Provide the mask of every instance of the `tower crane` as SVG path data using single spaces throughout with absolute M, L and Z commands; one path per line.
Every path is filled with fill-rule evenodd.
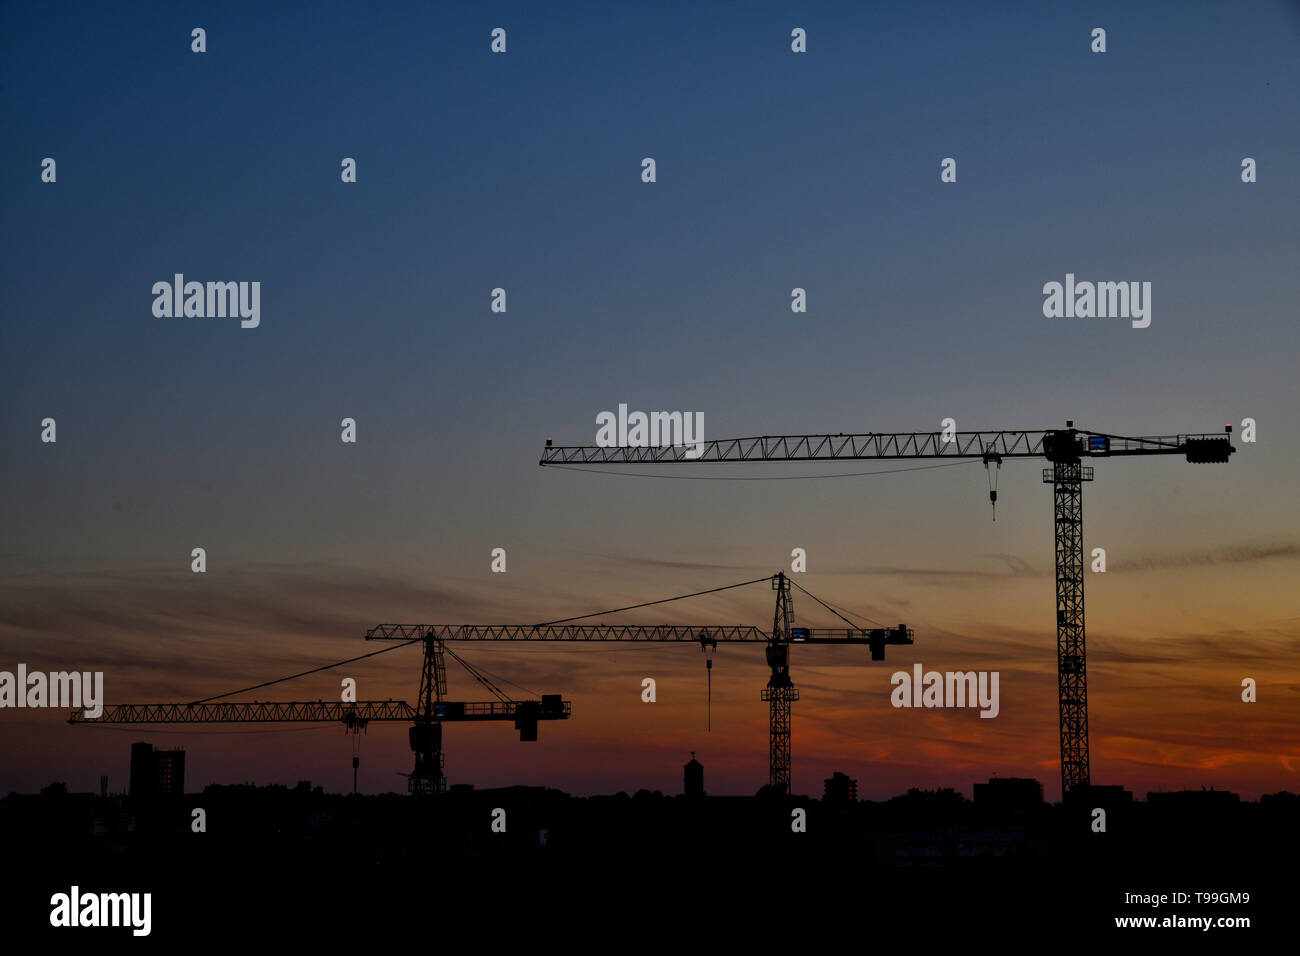
M 1040 458 L 1051 464 L 1042 470 L 1042 481 L 1053 486 L 1055 537 L 1056 608 L 1062 796 L 1090 784 L 1084 611 L 1082 482 L 1093 480 L 1093 467 L 1082 465 L 1085 459 L 1181 454 L 1191 463 L 1225 463 L 1233 452 L 1230 424 L 1223 434 L 1201 433 L 1151 437 L 1127 437 L 1075 428 L 1073 420 L 1067 420 L 1065 428 L 1033 431 L 930 432 L 784 435 L 712 440 L 695 444 L 642 447 L 618 446 L 555 446 L 548 437 L 539 465 L 641 464 L 859 460 L 870 459 L 982 459 L 986 467 L 1010 459 Z M 990 501 L 996 505 L 996 488 L 990 488 Z
M 904 625 L 864 629 L 857 626 L 812 595 L 808 594 L 850 625 L 844 628 L 794 627 L 791 579 L 781 571 L 772 576 L 712 590 L 716 591 L 770 581 L 777 598 L 771 632 L 752 625 L 630 625 L 599 623 L 578 624 L 561 621 L 535 625 L 415 625 L 385 624 L 369 629 L 366 640 L 424 641 L 427 659 L 440 654 L 444 642 L 471 641 L 578 642 L 697 642 L 710 656 L 708 662 L 711 671 L 711 652 L 719 644 L 742 643 L 764 643 L 770 677 L 761 697 L 770 707 L 769 785 L 774 793 L 791 793 L 791 704 L 800 694 L 790 677 L 789 647 L 793 644 L 867 644 L 872 660 L 883 660 L 885 645 L 914 644 L 913 631 Z M 649 603 L 655 604 L 697 596 L 693 594 Z M 433 767 L 433 755 L 428 753 L 422 766 Z M 421 772 L 421 756 L 417 749 L 416 774 Z M 581 618 L 601 616 L 601 611 Z M 413 775 L 412 790 L 417 786 Z
M 241 690 L 192 703 L 158 704 L 127 704 L 104 707 L 99 717 L 87 717 L 84 706 L 71 712 L 70 724 L 124 724 L 340 722 L 349 734 L 360 734 L 372 722 L 410 722 L 409 741 L 416 762 L 408 777 L 409 790 L 418 794 L 446 790 L 441 722 L 513 721 L 522 741 L 537 741 L 539 721 L 569 719 L 573 706 L 559 695 L 543 695 L 537 700 L 510 700 L 465 660 L 459 662 L 498 696 L 497 700 L 482 702 L 448 701 L 445 664 L 441 642 L 423 640 L 424 655 L 417 706 L 395 700 L 346 702 L 239 702 L 219 701 Z M 354 786 L 359 757 L 353 752 Z M 304 675 L 300 674 L 267 682 L 273 684 Z M 304 672 L 310 673 L 338 666 L 334 664 Z

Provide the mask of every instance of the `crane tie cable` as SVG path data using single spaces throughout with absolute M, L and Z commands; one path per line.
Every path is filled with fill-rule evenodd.
M 306 671 L 221 694 L 215 695 L 204 699 L 191 702 L 188 706 L 193 706 L 225 698 L 249 691 L 266 687 L 330 669 L 404 647 L 422 640 L 422 638 L 416 638 L 376 651 L 334 663 L 314 668 Z
M 581 615 L 534 625 L 534 628 L 538 628 L 561 624 L 614 613 L 651 606 L 741 587 L 772 580 L 772 576 L 766 576 L 758 579 L 668 598 L 624 607 Z
M 842 614 L 831 605 L 810 592 L 792 579 L 790 579 L 792 584 L 802 592 L 830 611 L 846 623 L 855 628 L 860 626 L 849 619 Z M 865 615 L 862 615 L 864 619 L 881 627 L 887 626 Z
M 379 650 L 276 679 L 190 702 L 190 706 L 207 703 L 250 691 L 267 687 L 372 657 L 420 642 L 424 638 L 415 638 Z M 646 607 L 737 588 L 772 580 L 772 575 L 757 579 L 648 602 L 533 625 L 538 628 Z M 451 656 L 485 686 L 504 701 L 508 699 L 501 690 L 449 648 L 445 648 Z M 858 626 L 827 603 L 792 580 L 793 585 L 854 628 Z
M 473 677 L 493 694 L 502 702 L 508 703 L 512 700 L 476 668 L 460 656 L 449 647 L 442 648 Z
M 534 697 L 542 697 L 541 693 L 509 680 L 486 669 L 480 666 L 476 666 L 475 669 L 487 676 L 502 683 L 508 684 Z

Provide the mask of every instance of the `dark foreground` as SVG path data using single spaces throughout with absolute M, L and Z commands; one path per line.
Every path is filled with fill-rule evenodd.
M 1291 920 L 1300 799 L 1286 793 L 1243 804 L 1220 792 L 1175 794 L 1163 802 L 1113 802 L 1111 794 L 1071 805 L 975 804 L 948 793 L 911 795 L 884 803 L 833 803 L 804 798 L 571 797 L 555 791 L 520 788 L 452 793 L 435 798 L 335 796 L 308 789 L 226 787 L 150 805 L 77 794 L 13 795 L 0 802 L 0 836 L 8 884 L 0 910 L 9 944 L 35 936 L 76 945 L 166 946 L 207 951 L 214 943 L 323 944 L 357 937 L 385 947 L 413 939 L 420 945 L 463 948 L 510 940 L 523 945 L 587 949 L 749 943 L 868 946 L 877 940 L 1043 941 L 1130 934 L 1142 946 L 1212 940 L 1218 945 L 1276 936 Z M 76 886 L 84 893 L 151 893 L 151 932 L 135 939 L 128 928 L 51 928 L 51 896 Z M 1116 917 L 1249 918 L 1251 927 L 1116 927 Z M 1092 832 L 1093 809 L 1107 807 L 1106 833 Z M 1165 903 L 1126 902 L 1126 894 L 1166 895 Z M 192 832 L 194 808 L 205 810 L 207 832 Z M 792 829 L 798 810 L 806 811 L 806 832 Z

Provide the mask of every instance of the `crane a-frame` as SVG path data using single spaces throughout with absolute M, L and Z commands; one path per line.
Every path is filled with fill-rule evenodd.
M 1082 483 L 1093 479 L 1093 467 L 1082 465 L 1085 459 L 1181 454 L 1191 463 L 1222 463 L 1236 450 L 1230 443 L 1231 425 L 1223 432 L 1135 438 L 1077 429 L 1069 419 L 1065 429 L 1022 431 L 929 432 L 789 435 L 710 440 L 694 444 L 645 447 L 555 446 L 548 437 L 539 465 L 689 464 L 789 461 L 837 461 L 875 459 L 982 459 L 986 466 L 1008 459 L 1041 458 L 1052 466 L 1043 470 L 1043 481 L 1053 486 L 1055 529 L 1056 613 L 1062 795 L 1090 783 L 1085 636 Z

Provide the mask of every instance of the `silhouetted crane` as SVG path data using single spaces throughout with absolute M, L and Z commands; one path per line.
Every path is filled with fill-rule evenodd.
M 1054 491 L 1058 676 L 1062 793 L 1090 784 L 1084 618 L 1082 483 L 1093 479 L 1093 468 L 1081 465 L 1083 459 L 1179 454 L 1192 463 L 1223 463 L 1235 450 L 1230 442 L 1231 425 L 1221 434 L 1191 434 L 1132 438 L 1078 429 L 1067 419 L 1066 428 L 1057 430 L 787 435 L 713 440 L 697 444 L 647 447 L 554 446 L 548 437 L 539 464 L 588 465 L 797 461 L 831 461 L 877 459 L 982 459 L 986 466 L 999 465 L 1004 459 L 1043 458 L 1052 464 L 1041 475 Z M 996 489 L 990 487 L 990 501 L 996 503 Z
M 791 793 L 791 703 L 800 696 L 789 675 L 789 649 L 792 644 L 868 644 L 872 660 L 883 660 L 885 645 L 913 644 L 913 632 L 905 626 L 862 629 L 810 594 L 849 625 L 845 628 L 794 628 L 790 579 L 781 571 L 773 576 L 635 606 L 640 607 L 673 601 L 770 580 L 777 599 L 771 632 L 755 626 L 575 624 L 561 621 L 535 625 L 379 625 L 366 632 L 366 640 L 424 640 L 426 647 L 451 641 L 672 642 L 699 643 L 708 655 L 720 643 L 766 643 L 766 661 L 772 673 L 761 697 L 770 704 L 769 785 L 775 793 Z M 610 611 L 580 616 L 586 619 L 615 611 Z M 421 765 L 417 750 L 417 773 Z
M 105 707 L 99 717 L 86 717 L 84 707 L 71 712 L 69 724 L 121 724 L 341 722 L 348 733 L 358 734 L 366 729 L 369 722 L 410 722 L 409 741 L 416 762 L 407 782 L 411 793 L 439 792 L 446 789 L 441 722 L 513 721 L 522 741 L 537 741 L 539 721 L 569 719 L 573 706 L 558 695 L 542 695 L 539 700 L 510 700 L 494 689 L 499 699 L 486 702 L 445 701 L 446 677 L 442 646 L 438 641 L 426 640 L 417 707 L 403 701 L 313 702 L 213 702 L 242 690 L 187 704 L 126 704 Z M 459 661 L 481 682 L 485 679 L 464 660 Z M 359 757 L 353 753 L 354 786 Z M 338 666 L 334 663 L 304 673 L 312 673 Z M 304 675 L 299 674 L 266 683 L 273 684 Z

